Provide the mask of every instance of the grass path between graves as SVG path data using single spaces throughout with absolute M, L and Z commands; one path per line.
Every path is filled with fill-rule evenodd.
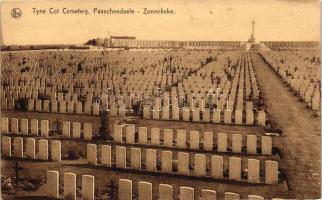
M 294 96 L 290 90 L 265 62 L 258 53 L 252 53 L 251 56 L 257 76 L 258 83 L 260 87 L 265 103 L 269 118 L 277 122 L 279 126 L 283 129 L 283 134 L 280 138 L 280 147 L 282 155 L 280 167 L 286 170 L 286 173 L 288 178 L 289 198 L 304 199 L 320 199 L 321 194 L 320 193 L 321 188 L 320 181 L 320 145 L 320 117 L 314 117 L 314 112 L 307 108 L 305 104 L 299 100 L 299 96 Z

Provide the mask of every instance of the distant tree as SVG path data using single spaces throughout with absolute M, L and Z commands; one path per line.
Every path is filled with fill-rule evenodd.
M 88 40 L 85 44 L 86 45 L 97 45 L 96 40 L 94 39 L 90 39 L 92 40 Z

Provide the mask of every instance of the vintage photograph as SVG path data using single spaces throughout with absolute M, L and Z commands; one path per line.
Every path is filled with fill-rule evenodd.
M 320 0 L 150 0 L 2 0 L 1 5 L 0 31 L 1 57 L 1 200 L 46 200 L 53 199 L 76 200 L 248 200 L 321 199 L 321 101 Z

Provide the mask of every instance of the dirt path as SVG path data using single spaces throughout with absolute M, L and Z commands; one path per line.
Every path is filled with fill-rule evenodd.
M 300 102 L 298 97 L 294 96 L 290 90 L 276 74 L 271 69 L 265 62 L 259 54 L 255 53 L 251 53 L 251 57 L 257 74 L 257 78 L 266 105 L 266 109 L 269 115 L 269 118 L 277 122 L 283 130 L 283 135 L 280 139 L 280 148 L 282 152 L 282 157 L 280 167 L 286 170 L 288 180 L 289 192 L 289 198 L 304 199 L 319 199 L 321 195 L 320 192 L 321 188 L 320 181 L 320 127 L 320 118 L 313 117 L 313 112 L 307 108 L 303 102 Z

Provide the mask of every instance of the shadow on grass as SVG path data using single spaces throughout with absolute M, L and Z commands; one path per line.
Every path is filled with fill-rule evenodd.
M 53 200 L 56 198 L 53 198 L 45 196 L 17 196 L 13 199 L 20 200 Z

